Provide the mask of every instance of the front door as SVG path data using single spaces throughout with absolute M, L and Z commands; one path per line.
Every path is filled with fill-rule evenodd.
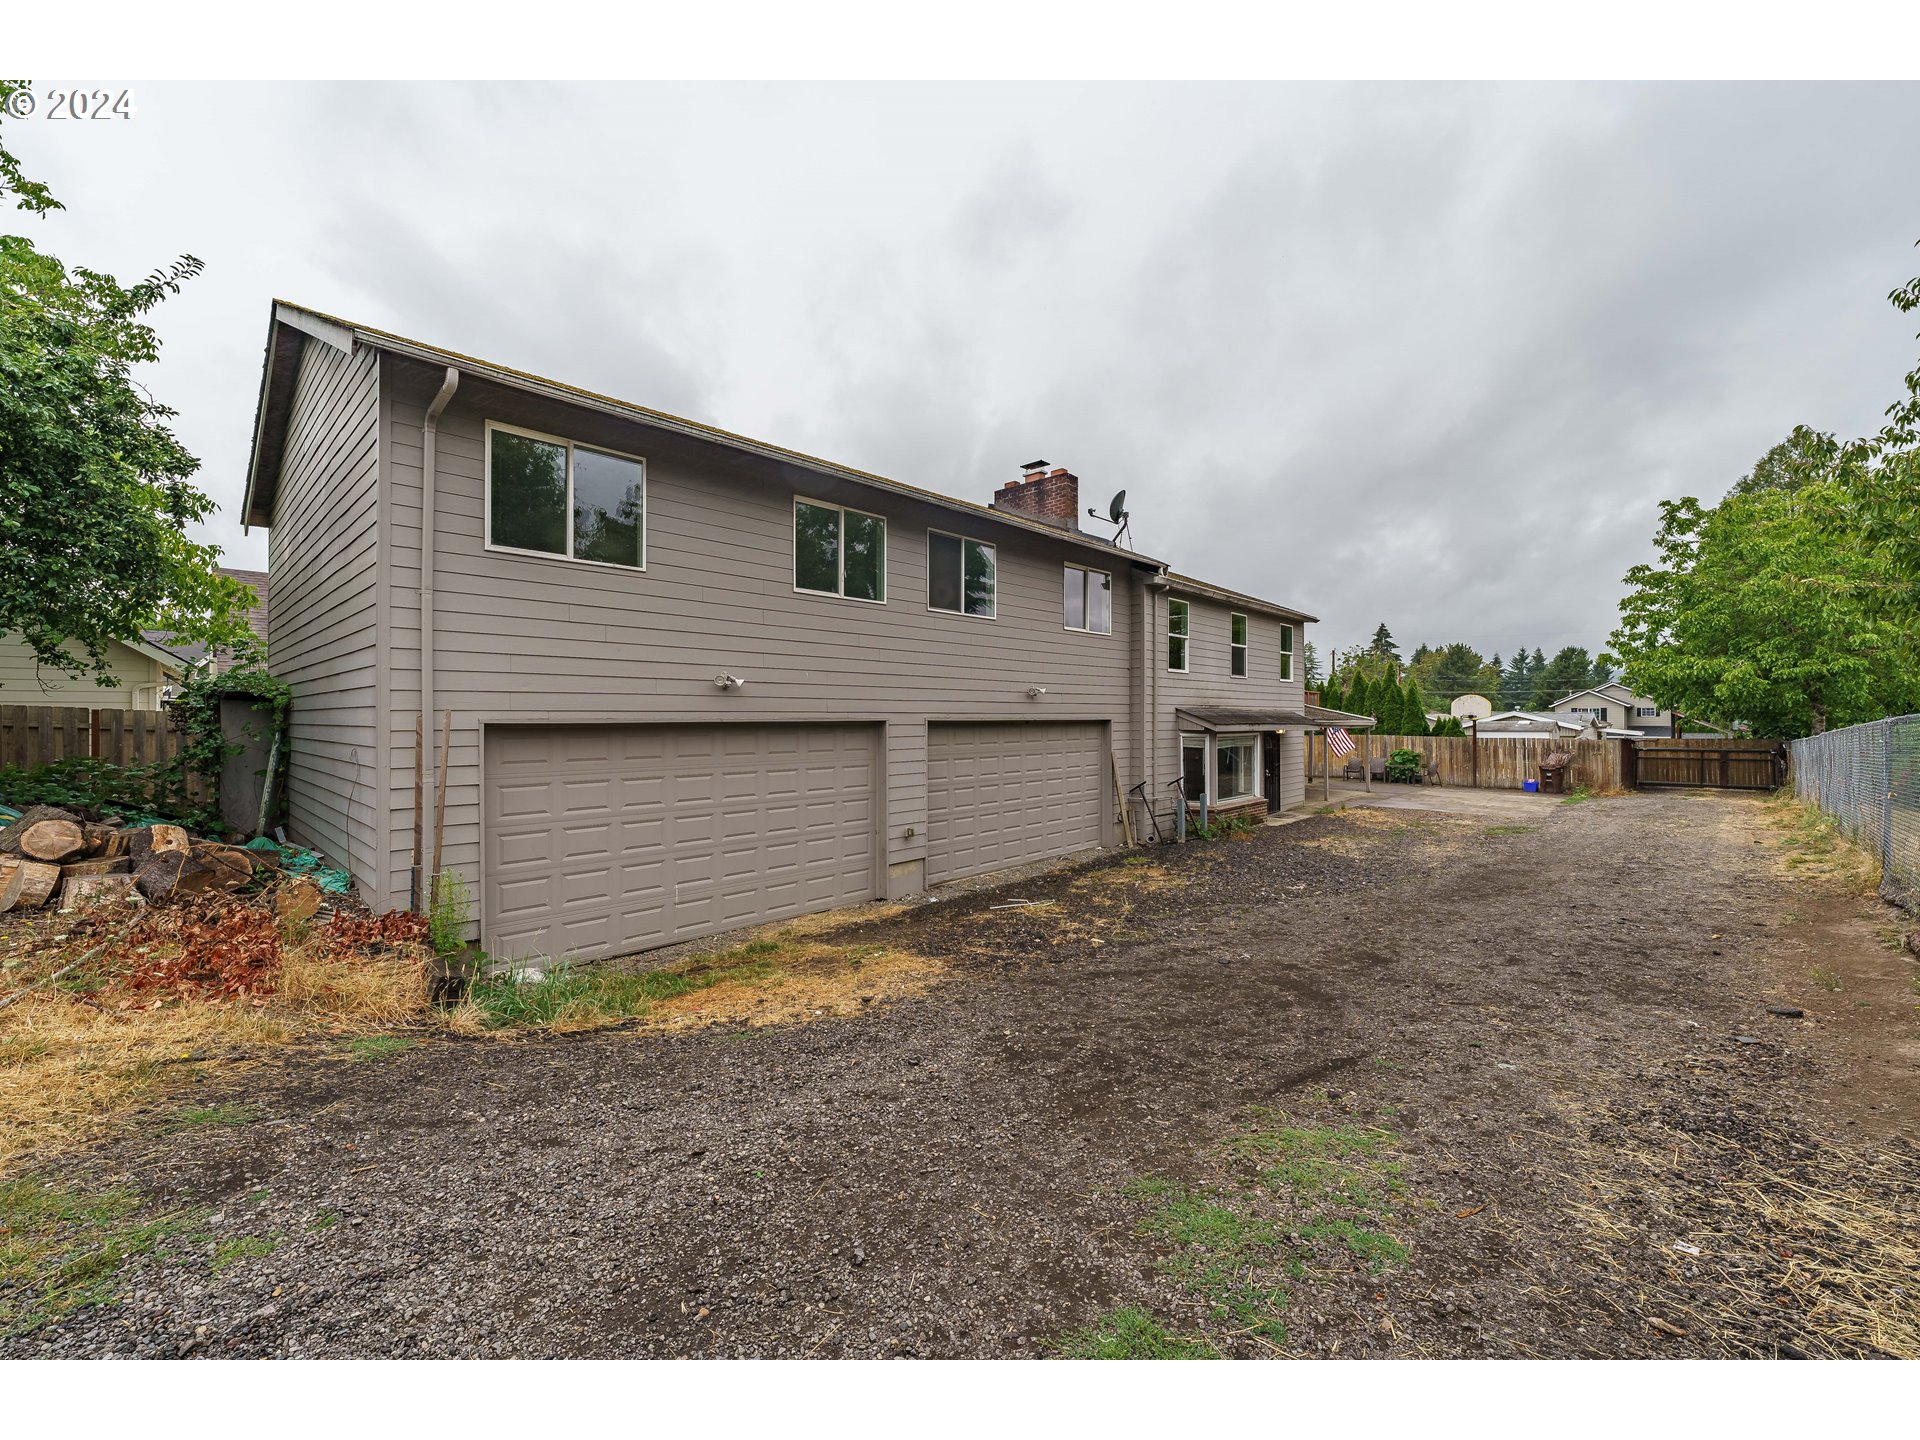
M 1281 734 L 1274 732 L 1266 735 L 1263 746 L 1263 786 L 1267 801 L 1269 813 L 1278 812 L 1282 806 L 1281 761 L 1283 747 Z

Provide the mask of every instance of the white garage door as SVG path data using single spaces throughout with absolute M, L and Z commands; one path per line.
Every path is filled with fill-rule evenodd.
M 485 740 L 484 927 L 486 948 L 497 958 L 616 955 L 727 929 L 870 899 L 876 894 L 875 825 L 876 730 L 872 727 L 733 725 L 683 726 L 488 727 Z
M 944 723 L 929 725 L 929 770 L 928 883 L 933 883 L 1104 845 L 1104 791 L 1110 782 L 1104 725 L 1096 723 Z

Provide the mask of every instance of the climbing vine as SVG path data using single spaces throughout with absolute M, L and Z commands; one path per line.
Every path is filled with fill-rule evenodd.
M 202 779 L 206 793 L 217 796 L 220 771 L 226 759 L 243 747 L 227 740 L 221 728 L 221 700 L 245 696 L 272 706 L 270 735 L 283 734 L 292 696 L 287 683 L 269 672 L 264 649 L 258 640 L 248 635 L 232 646 L 233 665 L 218 674 L 209 667 L 196 671 L 168 707 L 183 731 L 182 749 L 168 762 L 177 791 L 184 797 L 191 777 Z M 186 816 L 188 825 L 214 829 L 218 818 L 217 803 Z

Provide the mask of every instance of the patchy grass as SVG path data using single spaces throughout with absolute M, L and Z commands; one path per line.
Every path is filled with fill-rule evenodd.
M 1205 1339 L 1181 1337 L 1165 1329 L 1146 1310 L 1130 1306 L 1115 1309 L 1081 1330 L 1068 1333 L 1051 1342 L 1048 1349 L 1059 1358 L 1097 1360 L 1207 1360 L 1220 1358 L 1218 1351 Z
M 358 1036 L 349 1041 L 348 1056 L 351 1061 L 358 1062 L 376 1061 L 404 1052 L 416 1046 L 418 1042 L 408 1037 L 376 1034 Z
M 154 1127 L 158 1133 L 169 1133 L 195 1128 L 239 1127 L 251 1124 L 259 1119 L 262 1112 L 257 1105 L 244 1102 L 233 1102 L 204 1107 L 195 1107 L 181 1110 L 163 1119 Z
M 1778 791 L 1761 805 L 1761 814 L 1774 833 L 1784 868 L 1799 875 L 1832 881 L 1849 892 L 1865 895 L 1877 892 L 1881 877 L 1878 858 L 1848 838 L 1833 819 L 1811 805 L 1801 801 L 1789 790 Z
M 217 1242 L 212 1253 L 210 1272 L 217 1277 L 228 1269 L 249 1259 L 262 1258 L 275 1252 L 283 1241 L 277 1236 L 236 1236 Z
M 568 1032 L 633 1021 L 648 1029 L 685 1029 L 736 1020 L 757 1026 L 856 1011 L 873 1002 L 920 993 L 946 973 L 943 963 L 878 944 L 841 945 L 811 939 L 789 927 L 780 934 L 640 973 L 604 966 L 562 966 L 523 984 L 501 975 L 475 986 L 468 1003 L 452 1017 L 453 1028 L 469 1033 L 509 1032 L 535 1025 Z
M 76 1310 L 117 1298 L 119 1271 L 130 1258 L 162 1252 L 172 1242 L 194 1242 L 198 1211 L 145 1212 L 144 1198 L 129 1188 L 90 1193 L 26 1177 L 0 1184 L 0 1333 L 21 1334 L 49 1324 Z
M 1316 1267 L 1351 1273 L 1359 1265 L 1375 1275 L 1410 1258 L 1410 1247 L 1392 1231 L 1395 1207 L 1405 1198 L 1398 1163 L 1391 1155 L 1399 1137 L 1381 1126 L 1353 1123 L 1308 1125 L 1270 1108 L 1258 1107 L 1213 1151 L 1221 1170 L 1210 1186 L 1183 1185 L 1156 1175 L 1135 1179 L 1122 1192 L 1150 1207 L 1137 1223 L 1137 1233 L 1161 1240 L 1168 1248 L 1161 1268 L 1207 1307 L 1208 1338 L 1225 1350 L 1257 1346 L 1266 1353 L 1283 1353 L 1289 1339 L 1285 1319 L 1294 1286 L 1309 1281 Z
M 1570 792 L 1563 797 L 1560 803 L 1564 806 L 1581 804 L 1596 798 L 1594 792 L 1584 785 L 1576 785 Z
M 1809 978 L 1829 992 L 1838 993 L 1842 988 L 1842 983 L 1838 975 L 1828 967 L 1814 965 L 1808 972 Z
M 330 1209 L 322 1209 L 315 1214 L 305 1227 L 311 1232 L 324 1232 L 336 1227 L 342 1217 L 340 1212 Z
M 1489 837 L 1493 837 L 1529 833 L 1537 827 L 1521 824 L 1502 824 L 1487 827 L 1483 833 Z

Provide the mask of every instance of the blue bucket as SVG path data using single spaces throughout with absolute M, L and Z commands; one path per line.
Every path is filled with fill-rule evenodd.
M 1539 793 L 1539 781 L 1536 779 L 1528 779 L 1523 781 L 1523 790 L 1528 793 Z

